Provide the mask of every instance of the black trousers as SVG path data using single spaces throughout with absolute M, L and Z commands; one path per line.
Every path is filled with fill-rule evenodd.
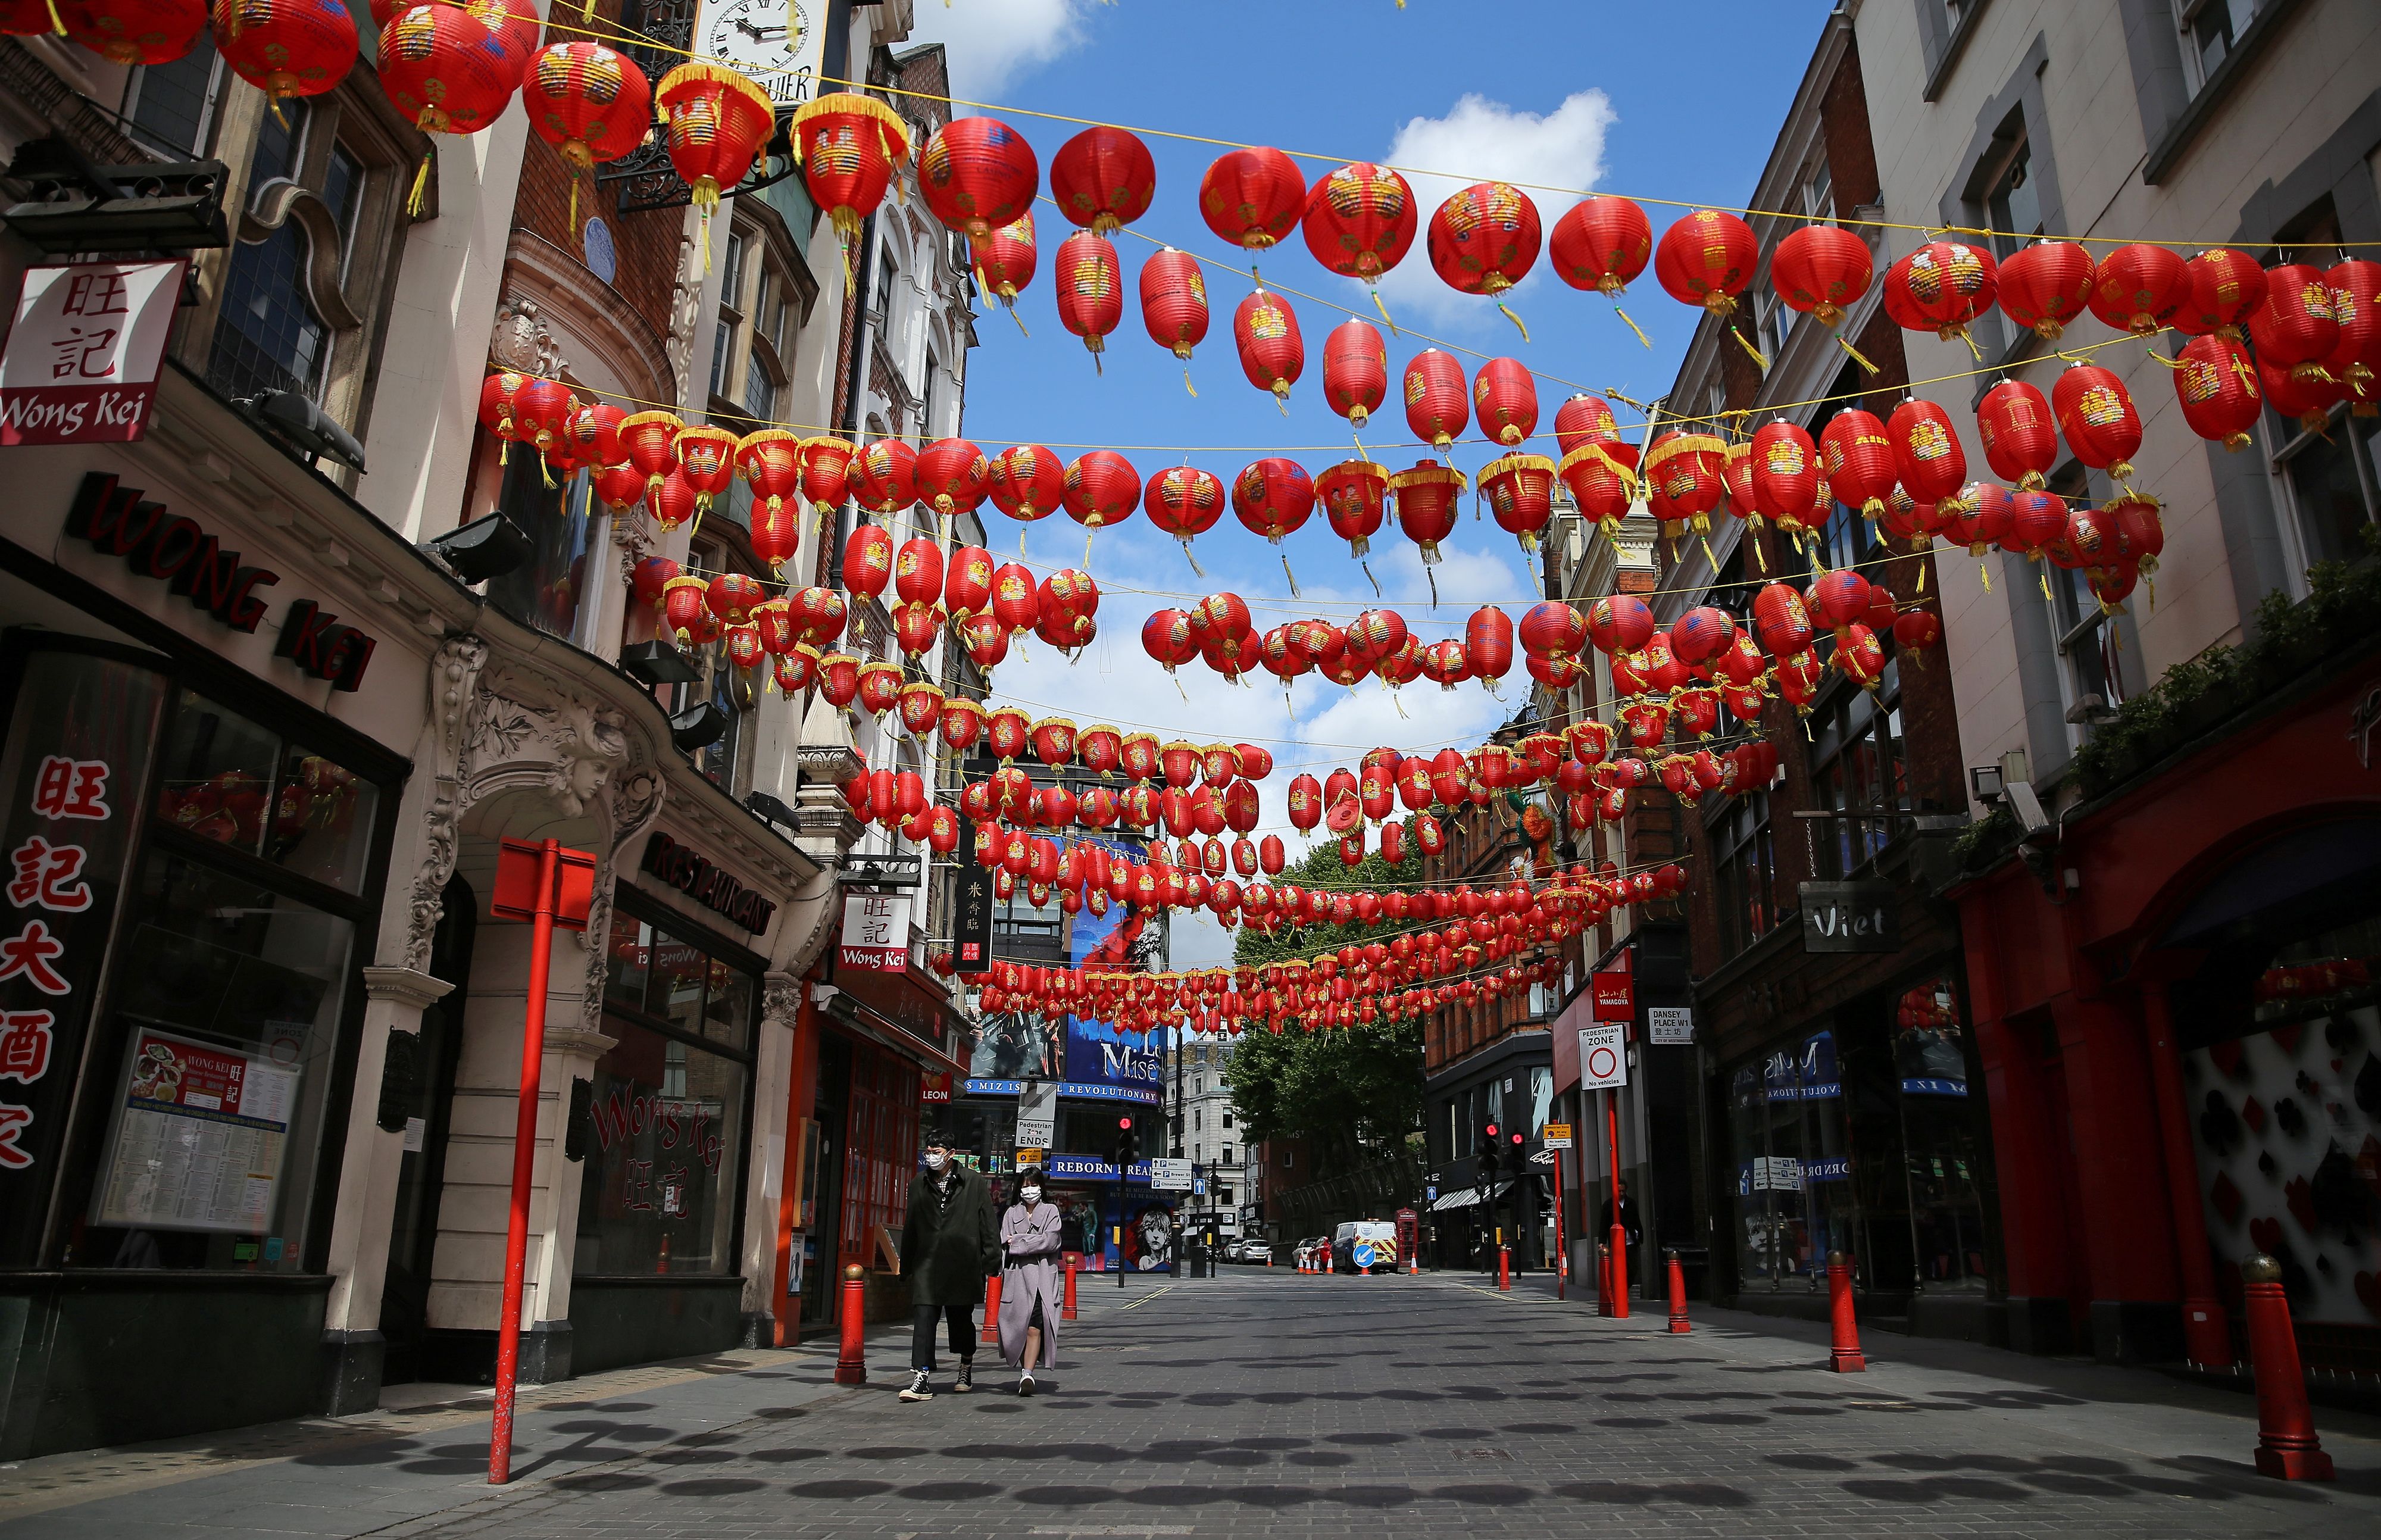
M 913 1369 L 932 1370 L 938 1367 L 935 1361 L 935 1328 L 939 1320 L 947 1320 L 950 1350 L 963 1362 L 971 1362 L 975 1355 L 977 1341 L 972 1302 L 939 1305 L 926 1304 L 914 1307 L 911 1358 Z

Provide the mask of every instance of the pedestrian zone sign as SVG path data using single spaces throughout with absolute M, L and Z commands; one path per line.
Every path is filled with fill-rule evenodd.
M 1579 1057 L 1581 1090 L 1613 1089 L 1627 1084 L 1627 1069 L 1622 1038 L 1624 1028 L 1619 1022 L 1581 1027 L 1579 1033 Z

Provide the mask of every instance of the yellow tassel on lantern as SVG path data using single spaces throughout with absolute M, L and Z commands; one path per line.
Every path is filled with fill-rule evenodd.
M 1646 335 L 1638 324 L 1620 309 L 1616 301 L 1614 305 L 1615 313 L 1626 324 L 1646 348 L 1651 349 L 1653 346 Z
M 1869 375 L 1874 375 L 1880 372 L 1878 368 L 1854 347 L 1849 340 L 1838 334 L 1836 339 L 1840 348 L 1861 366 Z

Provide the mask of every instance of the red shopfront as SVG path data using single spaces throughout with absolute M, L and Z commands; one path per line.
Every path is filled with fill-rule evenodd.
M 2034 871 L 2012 854 L 1950 895 L 1958 901 L 1998 1164 L 2007 1248 L 2010 1345 L 2037 1351 L 2091 1351 L 2104 1359 L 2231 1363 L 2240 1351 L 2241 1262 L 2261 1251 L 2280 1260 L 2305 1363 L 2334 1374 L 2381 1375 L 2381 659 L 2368 647 L 2294 698 L 2248 705 L 2225 737 L 2192 746 L 2069 815 Z

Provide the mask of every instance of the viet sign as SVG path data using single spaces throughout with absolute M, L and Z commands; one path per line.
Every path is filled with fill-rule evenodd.
M 1550 1150 L 1565 1150 L 1572 1148 L 1572 1126 L 1566 1122 L 1549 1122 L 1544 1126 L 1542 1140 L 1545 1148 Z
M 26 271 L 0 371 L 0 446 L 133 442 L 145 435 L 166 339 L 181 293 L 185 260 L 134 263 L 99 263 L 32 267 Z
M 1890 953 L 1899 950 L 1896 893 L 1891 882 L 1869 880 L 1848 882 L 1805 882 L 1799 886 L 1803 924 L 1803 947 L 1806 953 Z
M 1581 1091 L 1622 1087 L 1628 1082 L 1622 1025 L 1614 1022 L 1580 1028 L 1579 1049 Z
M 1693 1041 L 1693 1025 L 1691 1009 L 1685 1008 L 1648 1008 L 1648 1040 L 1654 1045 L 1691 1045 Z
M 1591 982 L 1593 1016 L 1596 1021 L 1623 1022 L 1632 1021 L 1634 1013 L 1633 978 L 1630 972 L 1616 971 L 1599 971 L 1593 973 Z

